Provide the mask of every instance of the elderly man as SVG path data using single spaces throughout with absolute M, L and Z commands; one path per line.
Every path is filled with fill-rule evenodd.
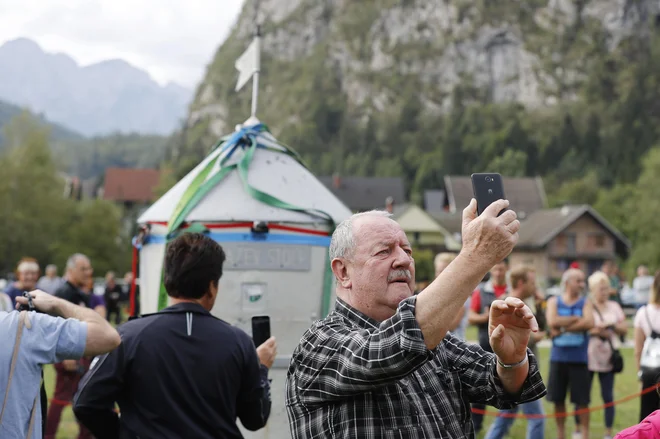
M 546 316 L 552 342 L 552 347 L 550 356 L 549 389 L 548 401 L 555 404 L 555 413 L 565 413 L 567 391 L 570 387 L 570 400 L 580 409 L 586 409 L 590 402 L 590 376 L 588 368 L 588 355 L 589 337 L 588 332 L 594 325 L 592 302 L 583 294 L 585 290 L 585 273 L 581 270 L 572 268 L 563 273 L 561 282 L 562 290 L 561 295 L 551 297 L 547 303 Z M 589 439 L 589 411 L 579 414 L 579 429 L 574 436 Z M 565 418 L 560 416 L 555 419 L 557 425 L 556 438 L 561 439 L 565 438 Z
M 493 301 L 490 312 L 490 340 L 494 353 L 488 353 L 449 334 L 448 329 L 466 300 L 491 267 L 508 255 L 517 241 L 519 225 L 513 210 L 497 215 L 510 204 L 505 200 L 495 201 L 478 218 L 475 200 L 463 212 L 463 248 L 454 261 L 421 293 L 414 295 L 415 269 L 410 243 L 400 226 L 384 212 L 374 211 L 355 215 L 336 227 L 330 247 L 331 266 L 337 281 L 337 300 L 335 310 L 308 330 L 293 353 L 286 384 L 286 406 L 294 439 L 379 437 L 388 438 L 457 438 L 474 437 L 469 402 L 480 401 L 502 409 L 541 398 L 546 392 L 535 358 L 527 348 L 530 332 L 539 330 L 531 310 L 516 298 Z
M 57 275 L 57 266 L 53 264 L 48 264 L 45 269 L 45 275 L 40 278 L 36 286 L 37 288 L 50 294 L 54 294 L 61 286 L 65 282 L 62 278 Z
M 70 403 L 77 390 L 79 382 L 86 371 L 91 361 L 90 357 L 84 357 L 79 360 L 67 359 L 54 365 L 56 373 L 56 380 L 53 401 L 50 405 L 47 416 L 47 422 L 44 439 L 55 439 L 61 420 L 61 415 L 66 403 Z M 66 280 L 54 294 L 57 297 L 77 305 L 92 309 L 96 308 L 92 302 L 92 294 L 86 294 L 83 290 L 92 279 L 93 270 L 89 258 L 82 254 L 73 254 L 66 262 Z M 92 439 L 92 434 L 79 422 L 79 430 L 78 439 Z

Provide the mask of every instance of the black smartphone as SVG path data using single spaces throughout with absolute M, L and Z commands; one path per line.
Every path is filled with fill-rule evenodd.
M 270 320 L 269 316 L 256 316 L 252 317 L 252 335 L 255 346 L 258 347 L 271 337 L 270 328 Z
M 503 181 L 501 175 L 497 173 L 475 173 L 471 175 L 473 191 L 474 196 L 477 202 L 477 207 L 478 215 L 481 215 L 483 212 L 490 204 L 499 199 L 506 199 L 504 192 Z M 503 209 L 497 216 L 501 215 L 507 209 Z

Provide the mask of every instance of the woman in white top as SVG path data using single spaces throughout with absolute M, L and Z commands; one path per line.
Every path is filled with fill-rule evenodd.
M 612 347 L 617 348 L 619 343 L 618 337 L 627 333 L 627 325 L 623 310 L 617 302 L 609 299 L 611 288 L 609 277 L 603 271 L 597 271 L 588 278 L 588 285 L 594 307 L 594 326 L 589 332 L 590 336 L 588 350 L 588 365 L 591 379 L 589 383 L 590 388 L 595 373 L 598 373 L 603 403 L 613 402 L 614 376 L 613 367 L 611 363 Z M 614 406 L 605 408 L 605 421 L 606 433 L 605 438 L 611 438 L 615 412 Z
M 640 362 L 644 345 L 648 337 L 660 337 L 660 270 L 655 275 L 648 304 L 640 308 L 637 312 L 634 320 L 635 334 L 635 356 L 638 369 L 641 372 Z M 650 392 L 641 396 L 640 422 L 655 410 L 660 409 L 660 396 L 655 392 Z M 660 369 L 641 373 L 642 387 L 647 388 L 655 384 Z

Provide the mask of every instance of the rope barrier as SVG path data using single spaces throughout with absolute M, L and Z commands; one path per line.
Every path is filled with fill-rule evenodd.
M 660 388 L 660 384 L 656 384 L 634 394 L 629 395 L 615 401 L 598 406 L 581 409 L 570 412 L 564 412 L 549 414 L 535 414 L 527 415 L 520 413 L 504 413 L 472 408 L 472 413 L 488 416 L 511 418 L 536 419 L 541 418 L 554 418 L 571 417 L 573 416 L 597 411 L 620 404 L 639 397 L 643 395 L 657 390 Z
M 511 418 L 538 419 L 539 418 L 550 418 L 571 417 L 575 415 L 597 411 L 626 402 L 653 391 L 660 389 L 660 384 L 656 384 L 634 394 L 629 395 L 615 401 L 597 406 L 584 409 L 580 409 L 572 412 L 548 414 L 535 414 L 527 415 L 520 413 L 506 413 L 489 411 L 478 409 L 471 409 L 472 413 L 488 416 Z M 66 406 L 71 405 L 71 402 L 54 399 L 50 400 L 51 404 Z

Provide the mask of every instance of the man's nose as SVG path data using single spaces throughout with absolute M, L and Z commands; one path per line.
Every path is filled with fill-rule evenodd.
M 411 258 L 410 256 L 403 248 L 397 247 L 395 251 L 395 259 L 393 265 L 396 267 L 406 267 L 410 265 L 411 263 Z

